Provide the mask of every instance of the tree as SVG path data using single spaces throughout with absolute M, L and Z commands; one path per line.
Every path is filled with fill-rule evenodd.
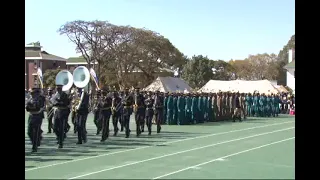
M 288 51 L 295 48 L 295 35 L 293 35 L 288 42 L 279 53 L 278 56 L 278 60 L 277 64 L 278 64 L 279 73 L 277 78 L 278 84 L 282 85 L 286 85 L 286 69 L 282 68 L 287 64 L 288 64 Z
M 209 65 L 212 70 L 213 70 L 213 74 L 212 79 L 217 80 L 231 80 L 233 76 L 234 72 L 234 68 L 227 62 L 222 60 L 216 60 L 214 61 L 212 60 L 208 62 L 210 63 Z
M 163 67 L 181 67 L 185 62 L 183 58 L 183 54 L 175 47 L 171 43 L 170 41 L 154 31 L 126 26 L 117 26 L 107 22 L 108 21 L 75 21 L 71 22 L 68 22 L 59 29 L 60 34 L 65 34 L 77 46 L 76 50 L 82 53 L 82 54 L 88 63 L 95 61 L 99 63 L 98 74 L 99 79 L 104 80 L 111 80 L 113 84 L 115 78 L 119 86 L 122 87 L 131 87 L 132 83 L 135 84 L 129 79 L 133 77 L 132 72 L 138 71 L 142 73 L 146 81 L 151 81 L 154 79 L 154 75 Z M 104 71 L 99 71 L 101 67 Z
M 61 26 L 58 31 L 62 35 L 66 35 L 70 41 L 76 45 L 76 51 L 81 53 L 83 58 L 85 59 L 88 65 L 88 68 L 91 68 L 92 63 L 98 62 L 98 68 L 94 68 L 97 73 L 98 78 L 100 79 L 100 66 L 102 62 L 105 58 L 106 54 L 103 54 L 103 52 L 106 47 L 105 40 L 103 39 L 103 35 L 106 35 L 106 29 L 110 28 L 114 26 L 106 21 L 86 21 L 78 20 L 76 21 L 68 22 Z M 92 85 L 96 85 L 93 82 Z
M 229 63 L 232 67 L 233 66 L 236 79 L 249 80 L 260 80 L 264 79 L 273 80 L 277 79 L 278 73 L 279 75 L 279 70 L 277 61 L 277 57 L 275 54 L 271 54 L 263 53 L 265 54 L 250 55 L 247 59 L 243 60 L 230 61 Z
M 234 68 L 235 78 L 236 79 L 250 80 L 252 71 L 253 68 L 250 63 L 248 59 L 245 60 L 233 60 L 229 61 L 229 64 Z
M 193 56 L 187 63 L 184 67 L 183 71 L 182 72 L 182 78 L 186 81 L 187 81 L 190 86 L 194 88 L 198 87 L 202 87 L 204 85 L 210 80 L 213 75 L 212 69 L 210 68 L 209 63 L 210 60 L 208 58 L 201 55 L 197 55 L 199 56 Z
M 61 71 L 58 69 L 49 69 L 48 71 L 47 69 L 43 75 L 44 87 L 48 88 L 51 87 L 51 88 L 55 87 L 55 81 L 56 75 Z

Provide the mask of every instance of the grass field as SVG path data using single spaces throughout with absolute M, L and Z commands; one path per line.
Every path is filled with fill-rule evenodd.
M 250 118 L 242 122 L 216 122 L 185 126 L 170 126 L 164 125 L 160 134 L 153 133 L 150 137 L 145 131 L 138 139 L 135 135 L 135 125 L 131 119 L 131 138 L 124 138 L 124 132 L 119 133 L 117 137 L 112 136 L 104 143 L 100 142 L 101 137 L 95 135 L 96 129 L 93 123 L 93 117 L 91 114 L 87 119 L 88 139 L 87 144 L 76 145 L 77 139 L 73 133 L 69 132 L 63 149 L 58 149 L 54 134 L 44 134 L 47 130 L 47 123 L 45 119 L 43 125 L 44 136 L 41 146 L 36 154 L 30 154 L 31 146 L 27 134 L 25 138 L 25 175 L 26 179 L 130 179 L 214 179 L 261 179 L 295 179 L 295 120 L 293 116 L 282 115 L 276 118 Z

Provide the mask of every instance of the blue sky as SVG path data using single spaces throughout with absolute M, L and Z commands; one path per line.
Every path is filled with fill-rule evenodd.
M 111 23 L 119 25 L 130 25 L 136 27 L 143 27 L 157 32 L 169 39 L 181 52 L 190 57 L 193 55 L 205 55 L 214 60 L 219 59 L 225 60 L 236 59 L 245 59 L 249 54 L 268 53 L 278 53 L 288 41 L 295 32 L 295 0 L 26 0 L 26 5 L 25 40 L 26 44 L 31 42 L 40 41 L 45 50 L 51 53 L 65 58 L 77 56 L 74 45 L 70 42 L 66 36 L 59 35 L 56 30 L 66 22 L 76 20 L 107 20 Z

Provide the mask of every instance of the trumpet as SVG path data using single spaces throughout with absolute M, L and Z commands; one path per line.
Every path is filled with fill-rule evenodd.
M 112 115 L 114 115 L 116 111 L 116 109 L 114 105 L 115 103 L 115 99 L 113 96 L 112 100 L 112 104 L 111 109 Z

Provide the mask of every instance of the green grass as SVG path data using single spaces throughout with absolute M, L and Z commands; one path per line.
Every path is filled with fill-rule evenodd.
M 67 179 L 77 177 L 85 179 L 126 179 L 131 178 L 150 179 L 176 172 L 163 178 L 190 179 L 188 178 L 207 179 L 246 178 L 244 179 L 260 178 L 269 179 L 294 178 L 294 140 L 286 141 L 232 156 L 220 161 L 214 161 L 198 167 L 191 167 L 205 162 L 242 151 L 289 138 L 294 137 L 294 117 L 288 116 L 281 116 L 277 118 L 250 118 L 242 123 L 222 122 L 217 122 L 186 126 L 163 126 L 163 132 L 159 134 L 153 133 L 150 137 L 145 133 L 139 138 L 135 137 L 135 126 L 132 119 L 131 127 L 132 133 L 129 139 L 124 138 L 124 133 L 120 133 L 117 137 L 111 137 L 104 143 L 100 143 L 100 136 L 94 136 L 96 130 L 93 124 L 92 115 L 87 120 L 88 134 L 88 143 L 81 145 L 76 145 L 76 135 L 70 132 L 66 140 L 64 149 L 57 149 L 55 135 L 45 135 L 41 146 L 37 154 L 29 154 L 31 147 L 28 139 L 26 136 L 26 170 L 25 174 L 27 179 L 45 179 L 52 178 Z M 45 123 L 42 129 L 46 131 Z

